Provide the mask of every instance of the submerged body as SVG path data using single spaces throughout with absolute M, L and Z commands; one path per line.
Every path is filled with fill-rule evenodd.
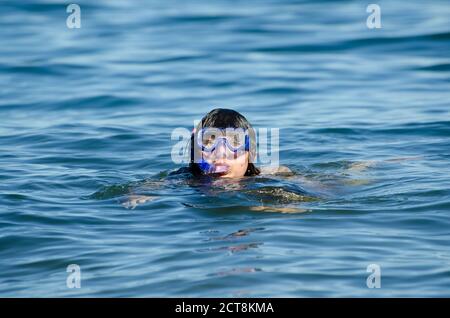
M 234 178 L 211 176 L 194 177 L 187 166 L 173 171 L 160 174 L 152 178 L 135 183 L 128 188 L 128 193 L 121 202 L 126 209 L 133 209 L 140 205 L 156 200 L 161 197 L 153 193 L 169 188 L 176 188 L 180 190 L 189 188 L 210 202 L 204 205 L 197 202 L 182 204 L 192 207 L 206 208 L 225 205 L 231 208 L 236 202 L 245 207 L 252 212 L 266 212 L 299 213 L 307 212 L 309 210 L 298 206 L 301 203 L 314 202 L 332 196 L 332 192 L 329 187 L 317 180 L 307 178 L 285 166 L 278 167 L 261 167 L 258 176 Z
M 246 201 L 252 203 L 248 207 L 248 211 L 266 212 L 299 213 L 310 211 L 304 207 L 305 203 L 335 198 L 345 194 L 357 191 L 375 182 L 363 173 L 368 169 L 380 166 L 396 164 L 400 162 L 420 159 L 420 157 L 403 157 L 379 161 L 358 161 L 346 164 L 346 168 L 342 172 L 334 174 L 333 176 L 320 174 L 306 176 L 285 166 L 275 167 L 260 167 L 260 174 L 252 178 L 219 178 L 215 177 L 193 178 L 188 167 L 181 168 L 175 171 L 169 172 L 153 179 L 145 180 L 132 185 L 121 195 L 126 195 L 121 203 L 126 209 L 133 209 L 139 205 L 153 201 L 161 197 L 158 195 L 150 195 L 145 193 L 172 186 L 186 185 L 199 190 L 207 197 L 219 199 L 225 194 L 232 196 L 245 195 Z M 198 206 L 198 204 L 191 205 L 188 206 Z

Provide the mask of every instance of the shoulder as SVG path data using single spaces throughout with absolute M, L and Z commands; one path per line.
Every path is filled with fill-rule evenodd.
M 169 176 L 184 174 L 191 173 L 191 169 L 188 167 L 183 167 L 169 173 Z
M 263 167 L 259 167 L 261 174 L 276 174 L 291 175 L 295 174 L 292 172 L 292 170 L 285 166 L 261 166 Z

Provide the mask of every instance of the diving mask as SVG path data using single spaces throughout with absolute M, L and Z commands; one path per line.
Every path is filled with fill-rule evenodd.
M 228 128 L 224 129 L 214 128 L 203 128 L 197 132 L 197 144 L 202 151 L 209 152 L 213 152 L 218 146 L 221 141 L 226 145 L 229 150 L 235 153 L 239 151 L 248 151 L 250 147 L 250 140 L 249 136 L 248 131 L 241 128 Z

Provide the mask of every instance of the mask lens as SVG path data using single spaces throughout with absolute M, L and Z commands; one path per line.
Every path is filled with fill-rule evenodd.
M 235 129 L 233 130 L 227 130 L 226 132 L 226 136 L 228 144 L 230 145 L 233 150 L 237 150 L 241 148 L 245 145 L 245 134 L 244 130 L 240 129 Z
M 212 128 L 207 128 L 209 129 L 205 129 L 201 130 L 198 136 L 198 140 L 203 149 L 210 152 L 215 146 L 219 137 L 220 137 L 220 133 L 221 132 L 216 129 Z
M 217 146 L 220 141 L 225 142 L 231 151 L 237 151 L 246 147 L 247 136 L 245 131 L 242 129 L 227 129 L 223 131 L 217 128 L 206 128 L 201 130 L 197 136 L 197 144 L 201 147 L 203 151 L 212 152 Z

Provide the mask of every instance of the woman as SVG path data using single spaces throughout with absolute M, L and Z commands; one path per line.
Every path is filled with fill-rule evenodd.
M 242 114 L 230 109 L 217 108 L 205 115 L 191 134 L 190 151 L 190 163 L 188 168 L 182 168 L 172 174 L 176 174 L 189 172 L 195 176 L 207 175 L 212 177 L 231 178 L 238 178 L 246 176 L 253 176 L 261 174 L 286 173 L 292 172 L 286 167 L 267 168 L 261 169 L 256 167 L 254 163 L 256 158 L 256 137 L 255 132 L 249 121 Z

